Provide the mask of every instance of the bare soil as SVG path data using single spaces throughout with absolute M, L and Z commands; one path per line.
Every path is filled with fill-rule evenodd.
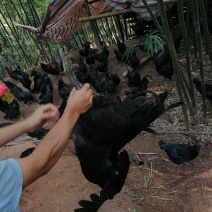
M 197 117 L 199 122 L 196 126 L 192 126 L 186 134 L 181 108 L 177 108 L 170 111 L 158 118 L 151 126 L 154 130 L 158 131 L 161 135 L 155 135 L 144 132 L 140 133 L 137 137 L 124 147 L 128 152 L 131 160 L 130 169 L 124 186 L 121 192 L 115 196 L 113 200 L 107 201 L 103 204 L 99 210 L 101 212 L 123 212 L 127 211 L 132 212 L 156 212 L 208 212 L 212 211 L 212 147 L 211 138 L 212 118 L 211 111 L 208 112 L 208 120 L 207 124 L 202 124 L 201 100 L 200 95 L 196 93 L 198 100 L 198 108 Z M 47 175 L 42 177 L 25 189 L 23 191 L 20 203 L 23 212 L 47 212 L 58 211 L 69 212 L 80 207 L 78 203 L 81 199 L 89 199 L 90 194 L 95 193 L 99 194 L 99 187 L 87 181 L 82 174 L 77 157 L 73 154 L 74 150 L 74 144 L 71 139 L 69 144 L 58 162 Z M 162 139 L 166 139 L 173 143 L 187 143 L 191 144 L 198 143 L 204 145 L 199 156 L 188 164 L 183 166 L 177 166 L 170 161 L 165 153 L 159 147 L 157 142 Z M 173 96 L 169 96 L 166 103 L 168 105 L 179 100 L 177 94 L 174 78 L 171 82 L 166 80 L 156 72 L 154 65 L 149 61 L 146 65 L 141 67 L 139 71 L 142 77 L 147 74 L 151 75 L 150 79 L 149 88 L 157 93 L 167 90 L 171 92 Z M 0 148 L 0 159 L 17 158 L 20 156 L 21 152 L 30 147 L 37 145 L 40 141 L 24 135 L 5 146 Z M 123 72 L 127 71 L 128 66 L 117 61 L 113 53 L 114 46 L 110 46 L 110 52 L 109 69 L 121 75 L 121 82 L 118 92 L 119 96 L 124 97 L 124 91 L 130 89 L 127 85 L 127 79 L 122 76 Z M 20 103 L 22 116 L 18 119 L 13 121 L 20 120 L 30 115 L 40 105 L 37 103 L 26 105 Z M 54 84 L 54 104 L 60 106 L 61 100 L 58 95 L 57 86 L 57 77 L 52 76 L 52 80 Z M 71 57 L 78 63 L 78 58 L 77 53 L 71 53 Z M 71 84 L 67 76 L 62 77 L 71 88 Z M 126 44 L 138 43 L 137 40 L 126 41 Z M 137 54 L 142 58 L 146 55 L 138 50 Z M 2 111 L 0 113 L 0 121 L 5 122 Z M 53 126 L 49 124 L 45 128 L 50 128 Z

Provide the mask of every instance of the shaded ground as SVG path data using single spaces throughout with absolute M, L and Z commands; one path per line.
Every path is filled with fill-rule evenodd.
M 211 129 L 212 120 L 211 117 L 211 112 L 208 112 L 208 125 L 200 124 L 191 128 L 190 133 L 184 134 L 184 122 L 181 109 L 177 108 L 168 112 L 156 120 L 151 127 L 162 134 L 158 136 L 143 132 L 123 148 L 128 151 L 131 161 L 130 169 L 124 186 L 121 192 L 115 196 L 113 200 L 105 202 L 103 206 L 98 210 L 101 212 L 110 212 L 139 211 L 152 212 L 156 211 L 161 212 L 176 212 L 180 211 L 189 212 L 212 212 L 212 166 L 211 162 L 212 156 Z M 60 160 L 50 172 L 35 182 L 24 190 L 20 201 L 22 211 L 46 212 L 55 211 L 74 211 L 75 208 L 79 208 L 78 201 L 82 199 L 89 199 L 91 193 L 99 193 L 99 187 L 88 182 L 82 175 L 77 157 L 73 154 L 74 148 L 73 141 L 70 140 L 69 144 Z M 204 145 L 198 158 L 192 161 L 190 165 L 179 167 L 169 161 L 166 154 L 157 146 L 160 139 L 166 139 L 174 143 L 200 143 Z M 175 83 L 167 81 L 157 74 L 151 61 L 146 65 L 138 69 L 142 76 L 149 74 L 151 75 L 149 88 L 156 92 L 160 92 L 167 89 L 173 94 L 166 100 L 167 105 L 178 100 L 175 87 Z M 39 141 L 25 135 L 12 142 L 7 146 L 0 148 L 0 159 L 5 159 L 11 157 L 16 158 L 20 156 L 21 152 L 28 148 L 36 145 Z M 124 90 L 128 89 L 126 78 L 122 77 L 122 73 L 127 70 L 127 65 L 116 61 L 112 49 L 116 47 L 111 45 L 110 52 L 109 68 L 114 72 L 121 74 L 121 83 L 118 92 L 122 98 L 124 95 Z M 20 102 L 22 115 L 21 119 L 26 117 L 39 106 L 37 103 L 30 105 L 25 105 Z M 57 77 L 52 77 L 54 84 L 54 103 L 59 106 L 61 102 L 58 96 L 57 87 Z M 68 78 L 64 75 L 63 78 L 71 86 Z M 0 114 L 0 121 L 4 121 L 2 112 Z M 200 120 L 201 112 L 197 112 L 197 115 Z M 134 40 L 126 42 L 135 43 L 138 41 Z M 142 59 L 144 54 L 138 51 Z M 76 55 L 70 54 L 76 60 Z M 51 125 L 47 125 L 46 128 L 51 128 Z

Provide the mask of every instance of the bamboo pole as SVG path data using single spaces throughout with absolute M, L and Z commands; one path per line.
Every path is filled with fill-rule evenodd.
M 192 78 L 191 73 L 190 56 L 189 49 L 188 38 L 186 28 L 185 22 L 183 14 L 183 7 L 182 0 L 178 0 L 178 14 L 179 22 L 178 22 L 181 28 L 183 38 L 183 42 L 184 50 L 186 57 L 186 69 L 189 82 L 189 89 L 190 96 L 192 103 L 193 108 L 196 109 L 196 104 L 194 95 L 194 91 Z
M 204 82 L 204 77 L 203 60 L 203 54 L 202 50 L 201 35 L 200 27 L 199 16 L 199 11 L 198 4 L 197 0 L 193 0 L 191 4 L 192 4 L 193 19 L 195 31 L 195 36 L 197 51 L 198 52 L 197 56 L 200 72 L 201 89 L 202 93 L 203 109 L 203 121 L 205 124 L 207 117 L 207 109 L 206 98 L 206 94 Z
M 102 14 L 90 17 L 85 17 L 79 18 L 79 21 L 83 22 L 88 21 L 94 20 L 102 18 L 114 16 L 122 14 L 124 14 L 129 13 L 134 11 L 131 9 L 124 9 L 124 10 L 112 12 Z M 164 1 L 164 4 L 171 4 L 177 2 L 177 0 L 168 0 Z M 148 3 L 149 8 L 150 7 L 155 6 L 157 5 L 157 1 L 152 2 Z M 143 4 L 142 6 L 141 4 L 141 8 L 145 8 L 147 7 Z
M 168 45 L 172 60 L 174 71 L 176 78 L 176 82 L 178 93 L 180 100 L 180 101 L 184 102 L 183 94 L 182 87 L 183 89 L 183 84 L 181 80 L 180 72 L 180 68 L 176 53 L 172 38 L 169 28 L 169 27 L 165 11 L 164 5 L 162 0 L 158 0 L 158 7 L 160 14 L 161 19 L 163 24 L 164 32 L 166 36 L 166 40 Z M 185 123 L 186 129 L 187 131 L 189 128 L 188 121 L 188 117 L 187 113 L 186 104 L 182 105 L 184 116 Z
M 209 54 L 210 61 L 211 67 L 212 69 L 212 53 L 211 49 L 212 49 L 210 38 L 210 32 L 209 34 L 208 24 L 206 11 L 204 5 L 202 1 L 199 1 L 198 3 L 200 11 L 202 17 L 202 21 L 204 30 L 205 43 L 206 51 L 207 49 L 207 54 Z

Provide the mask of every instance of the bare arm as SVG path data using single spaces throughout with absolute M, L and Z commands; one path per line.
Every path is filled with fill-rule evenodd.
M 42 126 L 46 121 L 57 121 L 59 117 L 57 107 L 51 104 L 47 104 L 47 105 L 42 106 L 31 115 L 30 117 L 18 122 L 8 126 L 1 128 L 0 129 L 0 136 L 1 134 L 0 143 L 0 147 L 4 145 L 14 139 L 18 137 L 27 132 L 30 132 L 35 130 Z
M 56 163 L 59 159 L 67 144 L 72 130 L 74 126 L 80 115 L 85 112 L 91 107 L 92 103 L 92 92 L 89 84 L 85 84 L 82 89 L 77 91 L 73 89 L 69 97 L 66 108 L 62 116 L 59 120 L 51 130 L 44 138 L 42 142 L 38 145 L 34 152 L 28 157 L 17 160 L 21 166 L 23 173 L 24 178 L 23 187 L 25 187 L 33 182 L 41 176 L 47 173 Z

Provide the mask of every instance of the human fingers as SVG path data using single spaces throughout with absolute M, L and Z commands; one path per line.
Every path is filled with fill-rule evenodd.
M 48 121 L 46 120 L 53 121 L 54 121 L 54 122 L 58 120 L 59 118 L 59 113 L 58 108 L 54 105 L 50 103 L 45 105 L 44 105 L 42 109 L 42 119 Z
M 81 89 L 84 90 L 89 90 L 90 88 L 90 84 L 89 83 L 85 83 Z

